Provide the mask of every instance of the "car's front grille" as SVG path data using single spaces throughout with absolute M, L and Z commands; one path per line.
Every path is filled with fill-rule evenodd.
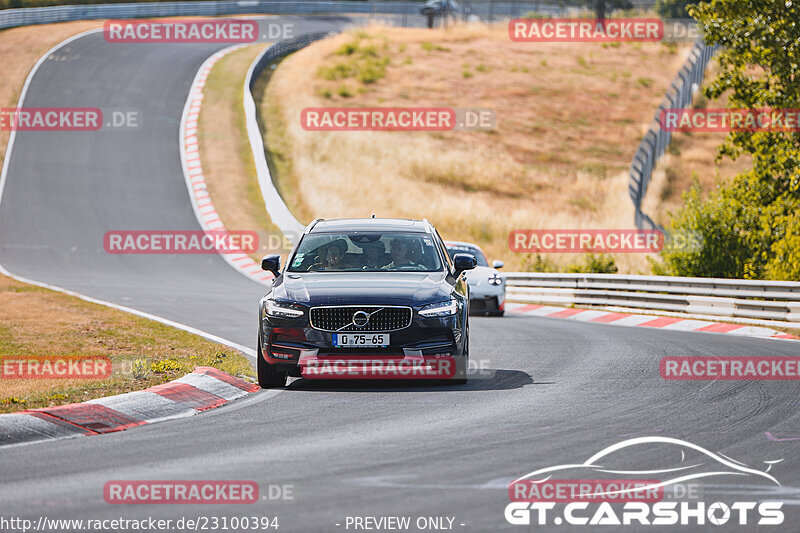
M 310 310 L 310 323 L 313 328 L 325 331 L 358 331 L 381 332 L 398 330 L 408 327 L 412 320 L 412 311 L 410 307 L 396 306 L 333 306 L 329 307 L 315 307 Z M 368 315 L 367 323 L 360 327 L 355 324 L 363 322 L 364 314 Z M 354 321 L 354 317 L 358 313 L 360 320 Z

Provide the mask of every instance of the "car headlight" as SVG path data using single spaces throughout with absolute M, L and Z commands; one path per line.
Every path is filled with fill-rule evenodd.
M 503 281 L 503 279 L 501 275 L 497 273 L 495 273 L 490 276 L 488 280 L 489 284 L 494 285 L 502 285 Z
M 458 301 L 452 298 L 451 300 L 443 302 L 427 305 L 420 309 L 419 314 L 424 317 L 437 317 L 450 316 L 456 314 L 458 309 Z
M 266 302 L 265 311 L 267 316 L 275 318 L 296 318 L 303 315 L 303 310 L 302 310 L 291 304 L 286 302 L 281 302 L 271 299 L 267 299 Z

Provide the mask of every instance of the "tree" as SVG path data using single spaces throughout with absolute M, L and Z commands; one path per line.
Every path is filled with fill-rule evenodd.
M 601 26 L 605 27 L 604 22 L 607 14 L 611 13 L 614 9 L 629 9 L 633 7 L 633 5 L 630 0 L 583 0 L 584 4 L 595 12 L 596 16 Z
M 800 279 L 800 133 L 793 131 L 730 132 L 717 157 L 735 158 L 744 153 L 752 155 L 752 169 L 710 193 L 705 202 L 699 200 L 699 191 L 695 190 L 686 199 L 686 203 L 672 220 L 672 231 L 699 231 L 706 237 L 700 249 L 681 258 L 675 250 L 664 250 L 664 273 L 680 275 L 783 279 Z M 704 91 L 711 100 L 727 94 L 729 108 L 799 109 L 800 104 L 800 10 L 794 0 L 713 0 L 689 7 L 689 13 L 697 20 L 706 43 L 723 47 L 718 55 L 720 72 Z
M 682 18 L 684 19 L 689 17 L 687 9 L 689 5 L 695 4 L 703 0 L 657 0 L 655 8 L 657 13 L 664 18 Z

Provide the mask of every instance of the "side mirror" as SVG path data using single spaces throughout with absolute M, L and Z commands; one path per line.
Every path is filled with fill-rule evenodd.
M 263 258 L 261 262 L 261 268 L 266 271 L 272 272 L 276 277 L 280 275 L 280 255 L 268 255 Z
M 457 277 L 464 271 L 474 269 L 476 265 L 476 260 L 474 256 L 470 254 L 458 253 L 454 255 L 453 259 L 455 270 L 455 276 Z
M 504 262 L 499 260 L 493 260 L 492 265 L 493 268 L 498 269 L 503 268 L 504 264 Z

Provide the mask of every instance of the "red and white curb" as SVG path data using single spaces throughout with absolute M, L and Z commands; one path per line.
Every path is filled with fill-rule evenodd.
M 198 136 L 198 121 L 204 95 L 203 91 L 208 77 L 214 64 L 229 53 L 241 48 L 246 45 L 236 45 L 224 49 L 212 55 L 202 64 L 191 86 L 181 121 L 179 144 L 183 169 L 193 208 L 201 227 L 205 230 L 225 231 L 225 227 L 213 204 L 207 188 L 200 158 Z M 269 284 L 273 277 L 271 273 L 263 271 L 260 265 L 245 253 L 221 253 L 220 255 L 233 267 L 248 277 L 262 284 Z
M 664 317 L 649 315 L 640 315 L 616 312 L 570 308 L 565 308 L 543 305 L 511 303 L 506 302 L 506 313 L 521 315 L 564 319 L 620 326 L 657 328 L 669 330 L 727 334 L 786 340 L 800 340 L 798 337 L 769 328 L 739 324 L 724 323 L 674 317 Z
M 191 373 L 177 380 L 143 390 L 92 400 L 87 402 L 48 408 L 32 409 L 17 413 L 0 415 L 0 446 L 122 431 L 129 428 L 166 420 L 191 416 L 203 411 L 215 408 L 260 389 L 258 385 L 243 380 L 211 367 L 198 367 Z

